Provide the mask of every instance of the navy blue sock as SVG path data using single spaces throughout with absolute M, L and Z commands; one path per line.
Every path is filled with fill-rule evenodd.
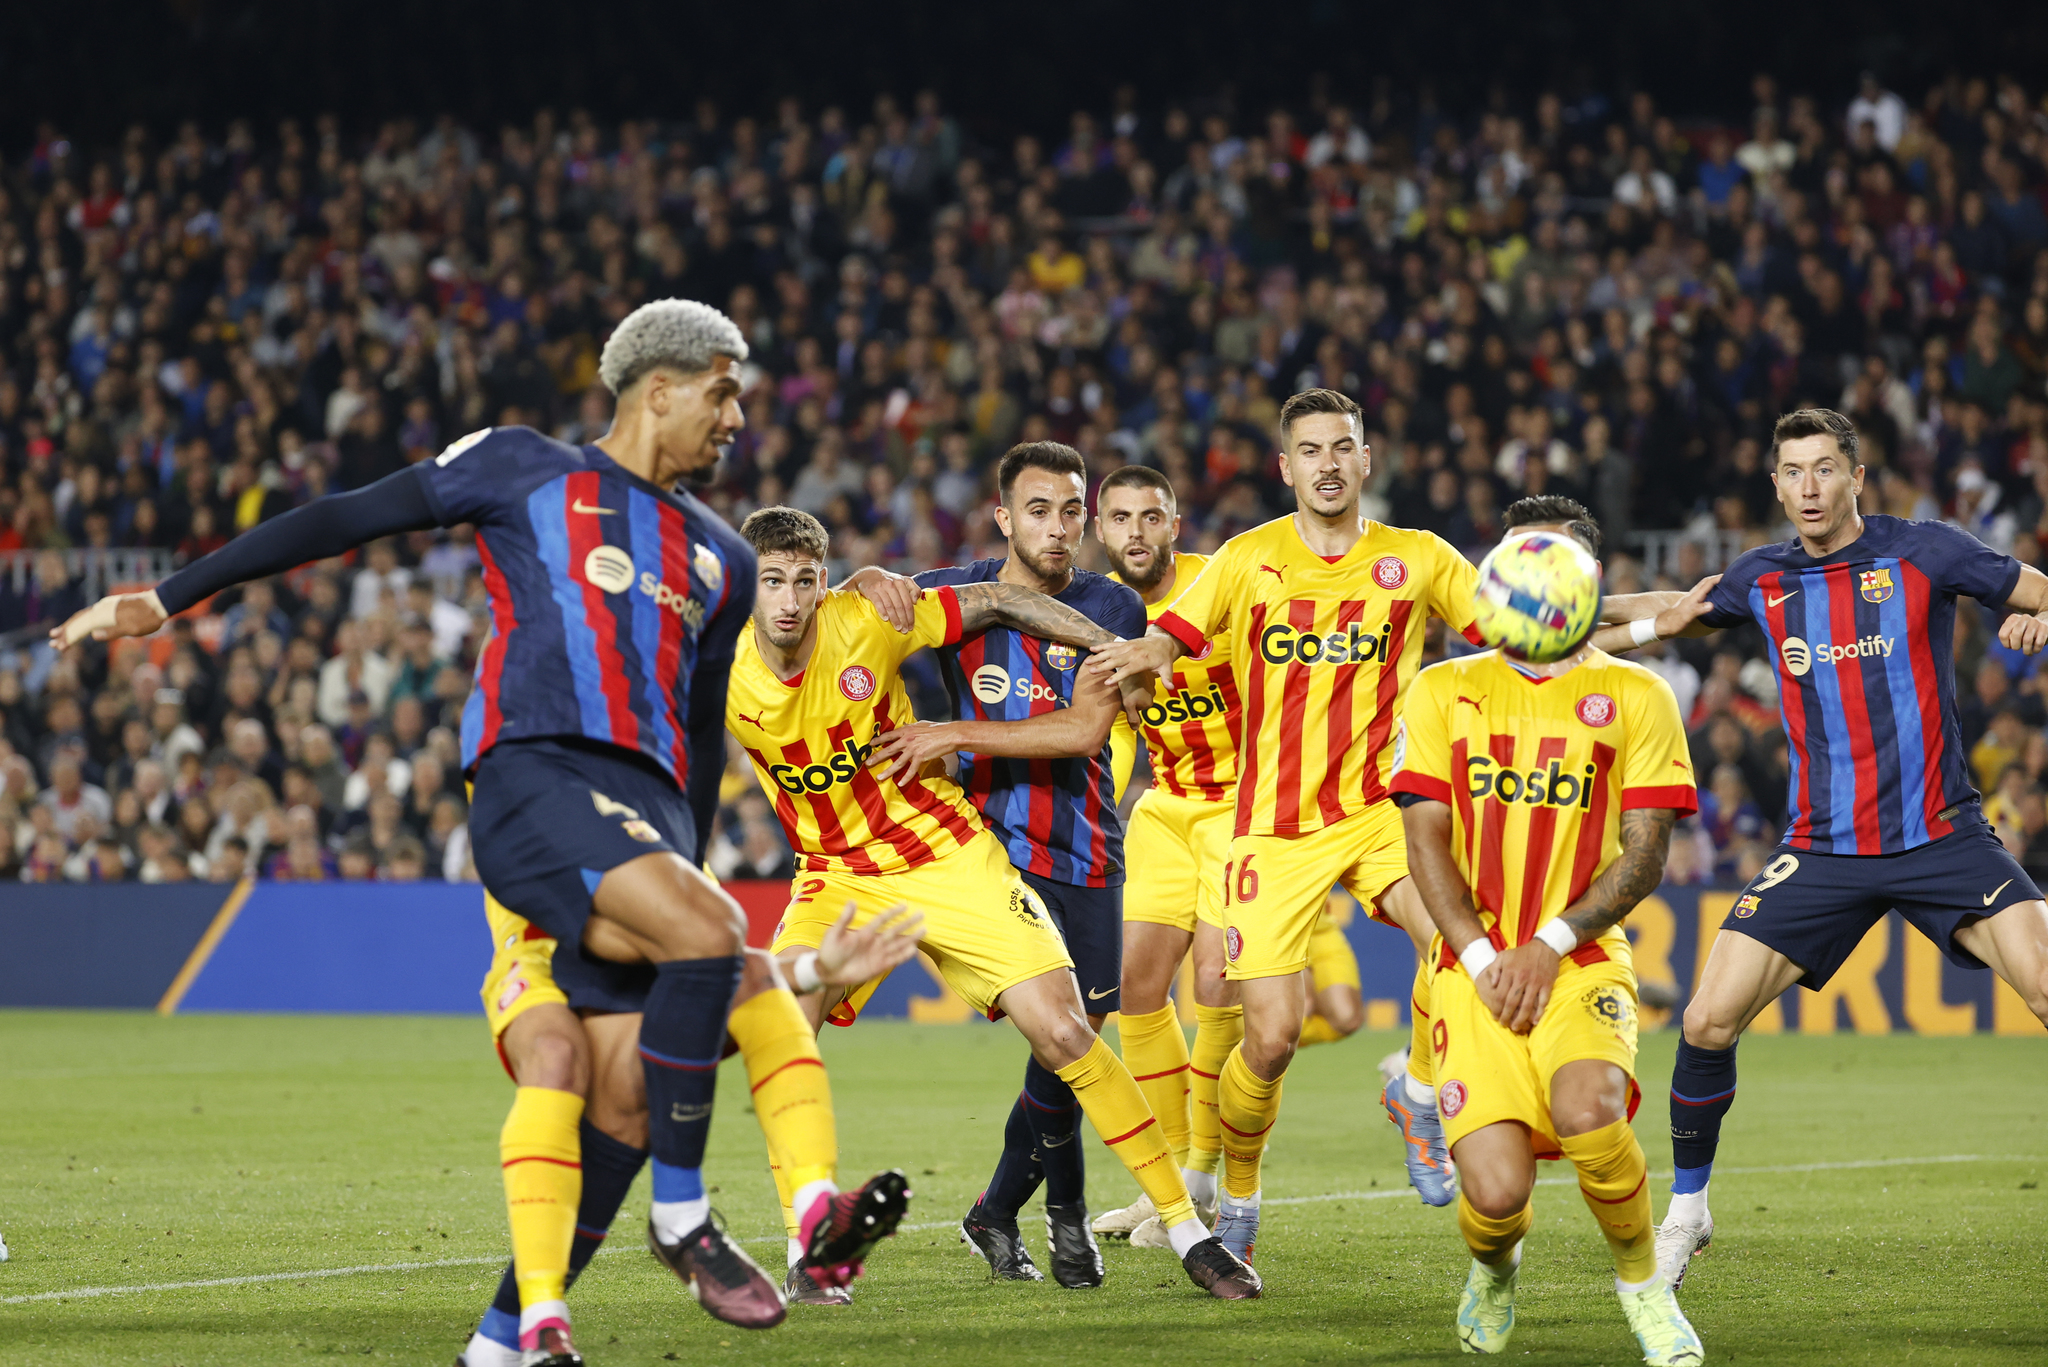
M 996 1216 L 1012 1220 L 1044 1181 L 1044 1175 L 1021 1093 L 1006 1122 L 1004 1151 L 980 1201 L 984 1209 Z
M 639 1048 L 645 1074 L 656 1202 L 689 1201 L 703 1196 L 700 1171 L 710 1123 L 729 1010 L 741 976 L 741 955 L 660 962 L 644 1006 Z
M 647 1151 L 625 1144 L 593 1126 L 586 1117 L 580 1123 L 583 1180 L 570 1259 L 568 1285 L 573 1286 L 578 1275 L 602 1245 L 619 1208 L 647 1158 Z M 521 1307 L 513 1267 L 508 1264 L 481 1330 L 486 1335 L 516 1348 Z M 509 1339 L 490 1332 L 494 1324 L 502 1334 L 509 1325 Z
M 1085 1159 L 1077 1138 L 1079 1108 L 1074 1092 L 1056 1073 L 1043 1067 L 1033 1056 L 1027 1063 L 1025 1086 L 1019 1102 L 1036 1141 L 1037 1154 L 1043 1171 L 1046 1203 L 1065 1207 L 1085 1201 Z
M 1671 1132 L 1675 1172 L 1672 1190 L 1677 1195 L 1693 1194 L 1705 1188 L 1710 1177 L 1723 1119 L 1732 1106 L 1736 1090 L 1736 1045 L 1723 1050 L 1700 1049 L 1681 1038 L 1674 1067 L 1670 1102 Z

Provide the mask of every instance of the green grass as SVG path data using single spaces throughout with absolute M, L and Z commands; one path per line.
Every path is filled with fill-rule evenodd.
M 492 1262 L 0 1305 L 0 1364 L 233 1365 L 368 1359 L 448 1363 L 489 1295 L 506 1245 L 494 1144 L 509 1093 L 479 1023 L 438 1019 L 186 1017 L 0 1012 L 0 1223 L 14 1254 L 0 1269 L 0 1296 L 463 1258 Z M 2038 1296 L 2048 1265 L 2040 1232 L 2048 1216 L 2048 1047 L 2035 1039 L 1781 1036 L 1744 1043 L 1741 1100 L 1728 1125 L 1715 1192 L 1720 1238 L 1689 1280 L 1684 1300 L 1715 1362 L 2038 1363 L 2048 1358 L 2048 1330 Z M 1395 1042 L 1383 1035 L 1305 1051 L 1292 1073 L 1267 1177 L 1268 1198 L 1393 1195 L 1272 1205 L 1258 1252 L 1268 1298 L 1231 1306 L 1202 1298 L 1167 1254 L 1110 1245 L 1102 1291 L 992 1284 L 944 1228 L 907 1231 L 875 1259 L 850 1311 L 801 1311 L 781 1330 L 748 1336 L 709 1321 L 637 1247 L 646 1187 L 630 1197 L 613 1243 L 573 1294 L 581 1342 L 594 1367 L 726 1359 L 773 1363 L 1448 1362 L 1465 1257 L 1450 1212 L 1426 1210 L 1406 1194 L 1397 1141 L 1376 1107 L 1373 1061 Z M 900 1164 L 915 1178 L 914 1223 L 955 1218 L 985 1181 L 1024 1054 L 1011 1030 L 876 1023 L 827 1034 L 848 1175 Z M 1626 1363 L 1638 1360 L 1612 1293 L 1604 1246 L 1562 1167 L 1547 1167 L 1525 1265 L 1513 1354 L 1538 1363 Z M 734 1230 L 773 1237 L 778 1227 L 740 1072 L 729 1067 L 707 1175 Z M 1649 1037 L 1641 1066 L 1649 1096 L 1638 1121 L 1654 1169 L 1668 1168 L 1662 1097 L 1674 1036 Z M 1742 1169 L 1960 1154 L 1991 1155 L 1982 1161 L 1772 1174 Z M 1095 1205 L 1127 1201 L 1132 1184 L 1105 1152 L 1090 1148 Z M 755 1245 L 764 1264 L 779 1266 L 778 1239 Z

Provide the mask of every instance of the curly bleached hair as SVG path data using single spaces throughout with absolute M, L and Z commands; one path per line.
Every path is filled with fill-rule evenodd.
M 736 323 L 714 307 L 697 301 L 672 298 L 649 302 L 632 311 L 614 330 L 604 346 L 599 363 L 599 378 L 614 395 L 620 394 L 655 367 L 668 366 L 685 373 L 698 373 L 710 368 L 715 356 L 724 355 L 743 362 L 750 350 Z

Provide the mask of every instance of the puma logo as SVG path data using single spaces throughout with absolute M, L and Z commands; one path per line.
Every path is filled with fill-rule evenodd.
M 1679 768 L 1683 771 L 1690 773 L 1690 767 L 1685 761 L 1674 759 L 1671 762 L 1672 766 Z
M 587 504 L 583 502 L 579 498 L 572 503 L 571 511 L 578 514 L 601 515 L 614 515 L 615 510 Z
M 761 729 L 762 724 L 759 716 L 750 716 L 744 713 L 740 713 L 735 710 L 735 717 L 739 720 L 747 723 L 753 726 L 757 729 Z
M 1795 590 L 1785 594 L 1774 596 L 1767 595 L 1767 607 L 1774 608 L 1786 601 L 1792 596 L 1796 596 L 1799 590 Z
M 1284 583 L 1284 571 L 1286 567 L 1284 565 L 1278 568 L 1273 567 L 1269 565 L 1262 564 L 1258 567 L 1260 571 L 1273 574 L 1278 581 Z
M 1455 701 L 1473 706 L 1475 710 L 1483 712 L 1483 704 L 1488 695 L 1481 695 L 1480 699 L 1476 701 L 1464 695 L 1458 695 Z

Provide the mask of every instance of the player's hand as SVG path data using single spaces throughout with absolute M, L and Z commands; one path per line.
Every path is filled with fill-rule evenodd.
M 70 619 L 50 632 L 49 643 L 59 650 L 66 649 L 88 638 L 101 642 L 120 637 L 148 636 L 159 629 L 168 618 L 155 589 L 140 593 L 110 595 L 73 615 Z
M 880 567 L 865 567 L 850 576 L 843 586 L 855 589 L 875 605 L 881 616 L 901 633 L 908 634 L 915 624 L 915 612 L 920 590 L 914 579 L 894 573 Z
M 1481 977 L 1491 979 L 1495 1000 L 1487 1002 L 1489 1009 L 1501 1024 L 1517 1034 L 1528 1034 L 1541 1018 L 1548 1004 L 1561 960 L 1553 948 L 1540 941 L 1533 941 L 1501 952 Z
M 900 782 L 918 772 L 926 762 L 953 753 L 959 747 L 949 739 L 949 725 L 922 721 L 917 721 L 881 734 L 876 739 L 867 764 L 880 779 Z
M 899 904 L 886 910 L 858 929 L 851 927 L 857 906 L 850 900 L 819 946 L 816 967 L 821 982 L 828 986 L 852 987 L 880 977 L 913 956 L 924 933 L 924 917 Z
M 1134 674 L 1118 682 L 1122 707 L 1127 719 L 1134 729 L 1142 725 L 1143 714 L 1155 701 L 1157 676 L 1149 673 Z
M 2003 646 L 2029 656 L 2034 655 L 2048 645 L 2048 620 L 2038 614 L 2014 614 L 2007 617 L 2000 627 L 1999 639 Z
M 1137 637 L 1112 641 L 1091 647 L 1086 669 L 1122 689 L 1125 680 L 1144 675 L 1156 676 L 1167 672 L 1178 655 L 1178 643 L 1170 635 L 1148 633 Z
M 1717 574 L 1702 579 L 1677 603 L 1657 614 L 1655 622 L 1660 639 L 1669 639 L 1679 636 L 1710 609 L 1708 594 L 1720 582 L 1721 576 Z

